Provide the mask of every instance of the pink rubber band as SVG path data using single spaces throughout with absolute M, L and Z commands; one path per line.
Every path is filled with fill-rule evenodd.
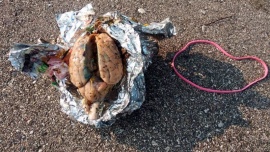
M 176 53 L 172 61 L 172 63 L 171 65 L 177 75 L 183 80 L 189 84 L 201 90 L 214 93 L 219 93 L 223 94 L 228 93 L 235 93 L 244 91 L 246 89 L 251 86 L 267 77 L 268 73 L 268 69 L 267 65 L 264 61 L 259 58 L 254 56 L 236 57 L 233 56 L 228 53 L 220 46 L 214 42 L 206 40 L 194 40 L 192 41 L 191 41 L 187 44 L 180 50 Z M 263 66 L 264 70 L 264 75 L 261 77 L 250 83 L 241 89 L 233 90 L 216 90 L 208 88 L 203 87 L 196 84 L 192 82 L 186 78 L 178 72 L 174 65 L 176 59 L 178 55 L 185 51 L 188 47 L 198 43 L 203 43 L 212 45 L 216 47 L 217 49 L 230 58 L 234 60 L 238 60 L 249 59 L 254 60 L 258 62 Z

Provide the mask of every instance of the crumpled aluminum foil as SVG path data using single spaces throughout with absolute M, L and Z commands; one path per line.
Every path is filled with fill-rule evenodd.
M 32 45 L 28 44 L 26 44 L 16 43 L 11 49 L 9 53 L 9 61 L 11 61 L 11 64 L 16 70 L 24 72 L 28 74 L 33 78 L 35 79 L 37 78 L 43 73 L 39 68 L 43 63 L 41 59 L 42 57 L 51 55 L 52 56 L 56 54 L 60 51 L 61 51 L 61 47 L 57 45 L 48 43 L 40 43 Z
M 151 59 L 158 51 L 158 46 L 157 42 L 150 40 L 147 35 L 160 36 L 169 37 L 176 35 L 175 28 L 168 18 L 159 23 L 152 23 L 146 26 L 136 22 L 116 11 L 114 12 L 109 12 L 103 15 L 103 17 L 114 19 L 118 21 L 111 24 L 103 24 L 103 27 L 110 36 L 119 42 L 121 46 L 127 50 L 130 56 L 127 60 L 127 74 L 122 82 L 119 90 L 117 99 L 113 101 L 110 106 L 98 120 L 89 120 L 88 117 L 83 108 L 81 100 L 74 96 L 67 88 L 66 79 L 58 80 L 58 88 L 61 92 L 60 103 L 63 112 L 76 120 L 85 124 L 93 125 L 98 128 L 112 125 L 118 117 L 118 115 L 123 115 L 131 113 L 135 110 L 140 108 L 145 99 L 145 87 L 144 72 L 151 63 Z M 63 48 L 67 50 L 72 47 L 77 38 L 83 33 L 88 26 L 94 23 L 97 18 L 91 4 L 88 4 L 79 11 L 72 11 L 57 15 L 56 18 L 60 30 L 60 34 L 58 44 L 42 43 L 33 45 L 19 44 L 15 44 L 13 48 L 10 51 L 9 59 L 14 67 L 29 74 L 33 78 L 37 78 L 42 73 L 37 70 L 41 63 L 40 64 L 41 57 L 50 53 L 55 53 Z M 31 66 L 25 68 L 25 58 L 30 55 L 32 60 L 27 60 Z M 31 63 L 33 59 L 33 54 L 35 57 L 35 62 Z M 33 66 L 35 63 L 39 66 Z

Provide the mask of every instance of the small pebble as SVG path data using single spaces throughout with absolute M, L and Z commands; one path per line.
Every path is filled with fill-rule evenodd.
M 146 12 L 143 8 L 139 8 L 138 11 L 141 15 L 142 14 L 146 13 Z
M 220 127 L 220 128 L 224 126 L 224 123 L 220 122 L 219 121 L 218 127 Z
M 202 25 L 201 29 L 202 27 L 202 32 L 205 32 L 206 31 L 206 27 L 207 26 L 203 25 Z
M 204 10 L 200 10 L 200 14 L 201 12 L 204 16 L 206 13 L 206 11 Z
M 32 121 L 32 119 L 29 119 L 27 122 L 27 124 L 30 124 Z
M 154 141 L 152 141 L 152 145 L 154 146 L 158 146 L 158 143 Z
M 167 152 L 169 152 L 170 151 L 170 147 L 166 147 L 165 150 Z
M 209 108 L 208 108 L 203 111 L 206 113 L 209 111 Z

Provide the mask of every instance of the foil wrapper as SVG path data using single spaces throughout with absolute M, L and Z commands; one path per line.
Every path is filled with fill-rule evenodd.
M 53 55 L 64 49 L 67 50 L 71 47 L 79 36 L 86 31 L 88 26 L 93 26 L 94 22 L 100 17 L 114 19 L 114 23 L 102 24 L 103 29 L 113 38 L 120 43 L 121 47 L 125 48 L 130 55 L 127 61 L 127 74 L 123 79 L 117 93 L 117 99 L 113 100 L 108 108 L 98 120 L 89 120 L 86 113 L 83 108 L 81 99 L 73 95 L 66 84 L 67 78 L 56 79 L 58 88 L 61 94 L 60 99 L 60 103 L 63 112 L 79 122 L 92 125 L 98 128 L 112 125 L 119 116 L 132 113 L 135 110 L 140 108 L 145 99 L 145 95 L 146 91 L 145 86 L 144 72 L 151 63 L 151 59 L 158 51 L 158 45 L 156 41 L 149 39 L 148 35 L 157 36 L 162 36 L 165 38 L 176 35 L 175 28 L 168 18 L 159 23 L 151 23 L 146 26 L 134 21 L 130 18 L 116 11 L 114 12 L 109 12 L 101 16 L 95 16 L 95 13 L 91 4 L 89 4 L 78 11 L 72 11 L 56 15 L 56 20 L 58 24 L 60 31 L 59 41 L 55 44 L 45 43 L 41 43 L 32 45 L 24 44 L 16 44 L 10 49 L 9 59 L 15 68 L 28 74 L 33 78 L 38 78 L 40 74 L 44 73 L 44 70 L 40 70 L 42 66 L 42 58 L 49 55 Z
M 33 79 L 37 79 L 41 74 L 45 72 L 44 69 L 46 65 L 42 62 L 42 58 L 48 56 L 54 56 L 62 50 L 62 48 L 56 44 L 44 43 L 32 44 L 34 45 L 26 44 L 16 43 L 11 49 L 9 53 L 9 60 L 11 64 L 16 70 L 24 72 L 31 76 Z

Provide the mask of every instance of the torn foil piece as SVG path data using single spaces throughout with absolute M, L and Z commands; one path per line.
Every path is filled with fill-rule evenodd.
M 42 60 L 43 57 L 51 56 L 55 56 L 62 49 L 57 45 L 56 45 L 48 43 L 35 44 L 33 45 L 16 43 L 11 49 L 9 53 L 9 62 L 10 60 L 12 66 L 17 70 L 24 72 L 29 75 L 30 75 L 30 77 L 35 79 L 39 77 L 40 75 L 41 74 L 45 72 L 43 67 L 46 66 Z
M 82 123 L 93 125 L 96 127 L 104 127 L 112 125 L 118 117 L 118 116 L 132 113 L 135 110 L 140 108 L 145 99 L 145 91 L 146 93 L 145 85 L 144 72 L 151 63 L 151 59 L 158 51 L 158 43 L 148 38 L 149 35 L 156 36 L 170 37 L 176 34 L 175 32 L 175 28 L 172 24 L 169 19 L 167 19 L 159 23 L 151 23 L 147 26 L 142 25 L 134 21 L 128 17 L 116 11 L 114 12 L 109 12 L 99 17 L 109 18 L 115 22 L 108 24 L 102 24 L 102 26 L 109 35 L 117 41 L 118 41 L 121 47 L 125 48 L 130 55 L 127 61 L 127 73 L 118 89 L 117 98 L 111 101 L 110 100 L 110 105 L 100 118 L 96 120 L 89 120 L 88 115 L 84 110 L 82 104 L 82 99 L 76 97 L 68 87 L 67 83 L 68 79 L 66 78 L 60 79 L 62 80 L 57 79 L 57 87 L 61 93 L 60 99 L 60 103 L 62 111 L 72 118 Z M 36 69 L 26 65 L 26 55 L 28 55 L 30 50 L 38 50 L 36 54 L 41 54 L 36 57 L 40 60 L 43 52 L 45 56 L 49 53 L 57 53 L 60 49 L 59 45 L 66 50 L 73 46 L 74 43 L 81 34 L 85 32 L 88 27 L 92 27 L 97 18 L 90 3 L 79 11 L 72 11 L 57 15 L 56 18 L 60 31 L 60 40 L 57 45 L 47 44 L 25 45 L 24 44 L 14 45 L 10 52 L 10 60 L 12 64 L 16 69 L 29 73 L 33 78 L 37 78 L 40 73 Z M 30 52 L 30 58 L 36 55 Z M 30 60 L 31 64 L 34 63 Z
M 142 31 L 140 32 L 151 34 L 158 35 L 162 35 L 166 37 L 170 37 L 174 35 L 176 35 L 176 30 L 172 23 L 170 22 L 169 18 L 166 18 L 166 19 L 159 23 L 150 23 L 149 25 L 145 26 L 139 26 L 135 28 L 139 28 L 136 30 Z
M 57 14 L 56 16 L 56 20 L 59 28 L 60 30 L 60 35 L 61 43 L 63 43 L 66 47 L 67 48 L 71 47 L 75 43 L 77 36 L 76 38 L 76 34 L 82 33 L 77 31 L 83 30 L 88 23 L 92 21 L 93 17 L 95 14 L 94 10 L 91 4 L 88 4 L 79 11 L 72 11 L 61 14 Z

